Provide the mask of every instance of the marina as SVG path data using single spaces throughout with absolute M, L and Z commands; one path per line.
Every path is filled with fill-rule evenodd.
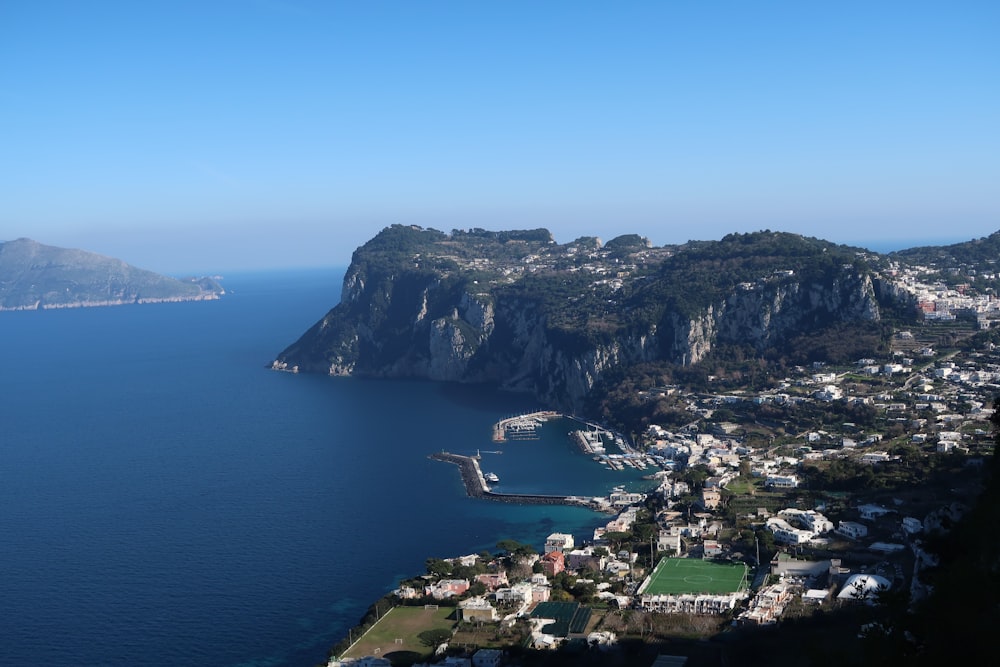
M 647 455 L 634 449 L 625 437 L 600 425 L 569 415 L 564 415 L 554 411 L 539 411 L 502 419 L 495 424 L 493 430 L 493 438 L 494 442 L 536 440 L 540 439 L 540 430 L 546 421 L 553 419 L 567 419 L 581 424 L 584 428 L 568 432 L 569 436 L 582 452 L 597 462 L 612 470 L 620 471 L 630 468 L 638 470 L 646 470 L 649 465 L 659 469 L 657 462 Z M 613 447 L 612 452 L 608 452 L 608 446 Z
M 537 431 L 546 421 L 561 416 L 555 411 L 538 411 L 501 420 L 494 425 L 493 441 L 498 442 L 513 440 L 537 440 L 539 436 Z
M 645 454 L 634 449 L 623 436 L 603 428 L 599 425 L 573 417 L 566 417 L 583 424 L 586 428 L 569 432 L 571 438 L 585 455 L 591 456 L 593 460 L 613 470 L 624 470 L 627 466 L 639 470 L 644 470 L 649 466 L 657 466 L 656 462 L 650 457 Z M 621 453 L 608 453 L 607 448 L 608 444 Z

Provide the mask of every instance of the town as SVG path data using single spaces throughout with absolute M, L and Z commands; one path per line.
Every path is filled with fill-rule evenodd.
M 816 363 L 790 368 L 787 375 L 756 388 L 719 381 L 720 390 L 691 390 L 675 383 L 641 390 L 639 400 L 670 402 L 671 423 L 653 423 L 630 437 L 587 423 L 572 434 L 582 453 L 615 470 L 629 466 L 646 470 L 656 487 L 649 493 L 616 492 L 587 502 L 615 516 L 590 535 L 551 534 L 541 550 L 509 540 L 498 552 L 428 560 L 428 573 L 406 581 L 386 599 L 384 613 L 333 650 L 330 667 L 402 664 L 490 667 L 503 664 L 546 664 L 545 652 L 574 651 L 580 664 L 721 665 L 726 649 L 682 642 L 786 624 L 833 610 L 851 610 L 856 623 L 838 638 L 855 643 L 884 630 L 867 612 L 894 599 L 916 604 L 933 590 L 921 573 L 938 562 L 925 542 L 942 539 L 978 496 L 993 449 L 993 402 L 1000 393 L 1000 356 L 992 327 L 1000 317 L 1000 304 L 990 288 L 977 293 L 975 282 L 992 284 L 996 275 L 948 271 L 949 284 L 924 279 L 941 275 L 941 269 L 890 265 L 885 269 L 913 298 L 922 316 L 915 326 L 895 331 L 885 358 L 863 357 L 846 364 Z M 400 628 L 389 641 L 377 632 L 389 607 L 418 632 L 408 639 Z M 644 652 L 640 648 L 671 637 L 681 650 L 674 654 Z M 515 418 L 508 423 L 513 438 L 544 424 Z M 586 663 L 579 655 L 600 655 Z

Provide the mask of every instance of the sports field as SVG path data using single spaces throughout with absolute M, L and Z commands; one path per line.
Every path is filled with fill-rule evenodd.
M 721 564 L 698 559 L 676 558 L 664 558 L 657 565 L 639 590 L 639 593 L 653 595 L 702 593 L 721 594 L 737 592 L 747 588 L 747 566 L 741 563 L 733 564 Z
M 418 606 L 410 607 L 399 606 L 391 609 L 361 638 L 347 651 L 340 657 L 355 658 L 370 655 L 387 658 L 395 662 L 428 658 L 433 654 L 434 647 L 423 642 L 419 633 L 429 630 L 451 630 L 456 622 L 451 618 L 455 611 L 454 607 L 427 608 Z

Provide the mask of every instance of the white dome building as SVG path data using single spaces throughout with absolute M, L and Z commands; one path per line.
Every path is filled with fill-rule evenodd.
M 867 574 L 856 574 L 849 577 L 838 595 L 838 600 L 848 600 L 863 601 L 874 603 L 877 593 L 891 588 L 891 582 L 885 578 L 877 575 Z

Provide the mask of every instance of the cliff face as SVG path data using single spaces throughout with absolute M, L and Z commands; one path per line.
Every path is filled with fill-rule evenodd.
M 742 285 L 719 302 L 710 305 L 694 317 L 684 317 L 675 312 L 668 313 L 668 330 L 673 332 L 668 355 L 671 360 L 686 364 L 699 363 L 712 349 L 713 345 L 719 342 L 750 345 L 760 351 L 795 334 L 819 328 L 827 324 L 846 321 L 876 321 L 880 319 L 879 303 L 871 274 L 845 273 L 829 281 L 801 281 L 790 279 L 776 285 L 764 284 Z
M 734 343 L 763 350 L 794 335 L 835 323 L 879 320 L 880 308 L 875 271 L 857 262 L 827 261 L 812 265 L 808 247 L 793 261 L 777 254 L 764 263 L 751 251 L 729 278 L 719 271 L 702 272 L 702 259 L 680 261 L 686 248 L 654 249 L 645 244 L 609 244 L 606 250 L 589 238 L 561 246 L 539 232 L 476 232 L 447 234 L 412 228 L 390 228 L 358 250 L 344 279 L 343 301 L 278 357 L 274 366 L 342 375 L 421 378 L 465 382 L 487 382 L 532 393 L 551 406 L 577 410 L 597 382 L 610 369 L 661 359 L 680 364 L 697 364 L 719 344 Z M 814 252 L 821 257 L 833 245 L 822 244 Z M 725 253 L 725 247 L 708 249 L 713 253 Z

